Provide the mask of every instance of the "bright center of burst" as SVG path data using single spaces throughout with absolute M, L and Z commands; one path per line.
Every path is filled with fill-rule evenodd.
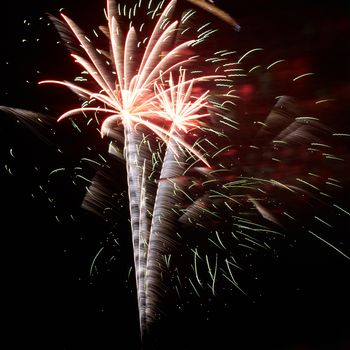
M 130 127 L 131 123 L 131 120 L 132 118 L 130 113 L 129 110 L 123 109 L 121 112 L 122 118 L 122 123 L 125 125 L 129 125 Z

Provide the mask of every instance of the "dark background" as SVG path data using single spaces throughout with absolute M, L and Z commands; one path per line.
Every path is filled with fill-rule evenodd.
M 47 173 L 63 164 L 54 144 L 42 142 L 36 135 L 7 116 L 2 114 L 0 171 L 2 188 L 1 232 L 2 244 L 2 311 L 7 339 L 3 349 L 138 349 L 137 309 L 132 277 L 127 276 L 132 263 L 126 209 L 122 211 L 119 226 L 114 227 L 79 207 L 84 194 L 82 186 L 74 186 L 69 179 L 61 179 L 52 188 L 47 182 Z M 292 246 L 281 244 L 279 258 L 267 256 L 256 258 L 257 269 L 262 277 L 258 284 L 243 276 L 242 282 L 252 294 L 249 298 L 234 291 L 230 297 L 216 299 L 206 295 L 201 301 L 191 297 L 183 310 L 174 310 L 173 305 L 166 305 L 167 317 L 159 327 L 157 335 L 161 348 L 197 349 L 345 350 L 350 349 L 349 294 L 349 261 L 312 237 L 300 237 Z M 231 13 L 242 26 L 240 48 L 264 47 L 267 57 L 273 59 L 288 58 L 297 72 L 300 67 L 309 67 L 318 73 L 321 85 L 340 102 L 334 116 L 338 131 L 348 130 L 350 59 L 350 8 L 345 1 L 302 2 L 248 1 L 231 3 L 223 0 L 216 3 Z M 46 11 L 56 14 L 64 6 L 67 13 L 87 26 L 96 26 L 101 18 L 102 1 L 28 1 L 24 4 L 7 2 L 2 5 L 0 70 L 1 74 L 0 104 L 57 115 L 77 102 L 70 92 L 36 86 L 38 80 L 55 77 L 69 78 L 76 72 L 70 58 L 59 43 L 57 35 L 45 16 Z M 349 254 L 349 220 L 339 219 L 333 232 L 334 240 Z M 79 153 L 78 149 L 69 156 L 68 165 L 74 168 Z M 118 180 L 120 189 L 126 188 L 122 169 Z M 346 205 L 349 192 L 345 191 L 339 200 Z M 56 195 L 56 208 L 46 199 Z M 103 246 L 94 267 L 90 272 L 92 261 Z M 77 135 L 68 144 L 81 141 Z M 87 169 L 85 175 L 93 175 L 93 169 Z M 94 137 L 91 142 L 98 148 L 98 141 Z

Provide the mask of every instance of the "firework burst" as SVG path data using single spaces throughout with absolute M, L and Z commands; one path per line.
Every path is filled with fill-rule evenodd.
M 207 293 L 217 297 L 223 284 L 246 294 L 234 274 L 240 267 L 239 258 L 247 252 L 273 251 L 274 241 L 286 233 L 286 227 L 306 226 L 306 231 L 348 259 L 348 254 L 317 232 L 318 226 L 332 228 L 332 222 L 317 211 L 330 205 L 338 214 L 349 215 L 348 211 L 334 200 L 333 193 L 344 188 L 347 184 L 333 175 L 348 166 L 346 162 L 332 146 L 334 140 L 349 135 L 337 133 L 324 126 L 305 102 L 278 93 L 272 108 L 270 102 L 260 101 L 250 104 L 243 100 L 251 87 L 258 87 L 260 77 L 283 65 L 285 59 L 264 65 L 250 65 L 250 59 L 264 50 L 257 48 L 238 54 L 231 50 L 218 48 L 215 42 L 221 33 L 208 22 L 199 21 L 193 8 L 178 12 L 177 0 L 153 4 L 140 1 L 130 7 L 108 0 L 106 13 L 107 25 L 99 27 L 108 42 L 107 49 L 101 49 L 90 40 L 79 26 L 67 16 L 52 19 L 72 54 L 73 59 L 89 78 L 87 84 L 47 79 L 39 83 L 65 86 L 84 99 L 83 106 L 65 112 L 57 120 L 62 121 L 81 115 L 96 124 L 100 134 L 109 144 L 109 153 L 126 163 L 127 181 L 136 286 L 141 336 L 152 332 L 152 327 L 162 316 L 163 301 L 172 293 L 180 296 L 186 288 L 198 296 Z M 101 190 L 99 172 L 87 191 L 83 205 L 90 210 L 96 203 L 102 207 L 112 199 Z M 214 6 L 202 1 L 189 1 L 233 27 L 239 27 L 235 20 Z M 207 248 L 194 244 L 187 250 L 182 231 L 204 231 Z M 186 247 L 191 276 L 183 277 L 175 263 Z M 8 108 L 4 109 L 25 121 L 46 117 Z M 290 79 L 295 83 L 314 74 L 303 73 Z M 313 105 L 323 104 L 326 100 L 316 100 Z M 102 247 L 93 261 L 91 271 Z
M 204 156 L 182 137 L 181 132 L 186 134 L 203 124 L 200 120 L 210 115 L 206 113 L 197 113 L 208 107 L 209 90 L 198 94 L 194 88 L 194 84 L 226 77 L 217 75 L 203 75 L 187 80 L 185 70 L 187 66 L 191 66 L 195 60 L 191 48 L 196 42 L 196 38 L 178 43 L 177 37 L 179 29 L 178 22 L 169 19 L 175 9 L 176 1 L 171 1 L 159 15 L 146 45 L 143 48 L 133 25 L 124 36 L 117 19 L 120 14 L 113 1 L 107 1 L 108 33 L 111 43 L 110 63 L 115 69 L 115 82 L 112 72 L 108 70 L 104 61 L 78 26 L 70 19 L 63 15 L 64 20 L 84 50 L 88 60 L 73 53 L 73 58 L 86 70 L 99 86 L 102 92 L 93 92 L 69 82 L 45 81 L 40 83 L 62 84 L 90 99 L 94 99 L 108 107 L 83 107 L 66 112 L 58 119 L 60 120 L 82 112 L 86 113 L 95 112 L 108 114 L 101 124 L 101 135 L 113 137 L 113 130 L 121 125 L 124 131 L 125 157 L 128 176 L 131 222 L 133 238 L 134 261 L 138 294 L 141 328 L 142 334 L 146 328 L 146 321 L 151 322 L 156 315 L 155 308 L 157 307 L 156 296 L 160 291 L 159 282 L 161 270 L 157 271 L 160 257 L 164 255 L 159 249 L 172 236 L 167 227 L 167 235 L 159 230 L 159 211 L 164 212 L 164 205 L 172 196 L 168 186 L 163 188 L 162 182 L 170 176 L 179 176 L 185 169 L 178 165 L 179 152 L 188 152 L 209 166 Z M 160 181 L 155 199 L 150 199 L 154 181 L 155 165 L 151 163 L 154 158 L 142 145 L 150 135 L 160 142 L 165 142 L 170 150 L 166 152 L 160 175 Z M 173 220 L 168 212 L 166 220 L 174 225 Z M 174 82 L 173 75 L 178 71 L 178 83 Z M 153 218 L 150 224 L 150 213 Z

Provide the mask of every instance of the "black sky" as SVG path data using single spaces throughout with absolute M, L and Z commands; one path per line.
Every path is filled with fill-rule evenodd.
M 133 280 L 128 275 L 132 260 L 128 238 L 125 234 L 129 228 L 126 218 L 114 229 L 97 217 L 79 208 L 84 192 L 64 179 L 57 188 L 40 188 L 51 168 L 60 165 L 62 161 L 54 146 L 41 141 L 25 127 L 18 125 L 8 116 L 2 115 L 3 123 L 0 129 L 1 145 L 0 173 L 2 184 L 2 262 L 3 316 L 9 341 L 4 349 L 139 349 L 137 317 Z M 346 350 L 350 348 L 349 261 L 310 237 L 301 237 L 292 248 L 287 244 L 281 244 L 279 258 L 266 256 L 256 258 L 257 269 L 262 276 L 261 282 L 255 283 L 242 275 L 242 283 L 249 287 L 253 297 L 246 297 L 236 292 L 230 297 L 215 299 L 207 295 L 202 301 L 192 297 L 181 312 L 171 305 L 166 306 L 168 318 L 158 328 L 158 341 L 162 349 L 193 349 Z M 234 35 L 239 49 L 263 46 L 268 60 L 288 59 L 296 66 L 303 64 L 318 72 L 320 87 L 338 99 L 339 105 L 333 110 L 338 130 L 349 132 L 350 56 L 350 5 L 340 1 L 305 2 L 251 1 L 234 2 L 221 0 L 216 3 L 231 13 L 242 26 L 242 32 Z M 103 1 L 52 1 L 7 2 L 2 5 L 0 71 L 1 76 L 0 105 L 16 107 L 57 115 L 76 101 L 70 92 L 45 89 L 36 85 L 37 80 L 52 77 L 67 78 L 75 72 L 72 62 L 58 41 L 58 37 L 45 14 L 50 13 L 57 14 L 61 7 L 86 26 L 98 24 L 102 11 Z M 333 233 L 336 242 L 343 242 L 344 251 L 350 253 L 349 220 L 338 223 Z M 91 262 L 105 243 L 111 244 L 103 252 L 102 263 L 90 274 Z M 62 209 L 52 209 L 44 189 L 55 192 Z M 340 203 L 349 204 L 348 190 L 339 197 Z M 77 149 L 68 162 L 73 167 L 79 153 Z M 116 236 L 120 246 L 111 243 Z M 71 212 L 75 221 L 64 215 Z M 119 232 L 117 236 L 108 234 L 114 230 Z M 60 222 L 54 216 L 61 213 Z M 120 188 L 126 185 L 120 180 Z

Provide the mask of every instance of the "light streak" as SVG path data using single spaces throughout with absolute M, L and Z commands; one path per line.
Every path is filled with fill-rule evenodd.
M 323 224 L 331 228 L 332 228 L 332 225 L 331 225 L 317 216 L 314 216 L 314 218 Z
M 228 24 L 238 31 L 240 30 L 240 25 L 227 13 L 220 9 L 214 5 L 209 3 L 204 0 L 186 0 L 189 2 L 196 5 L 204 10 L 209 12 L 216 16 L 220 19 Z
M 312 72 L 309 73 L 305 73 L 294 78 L 293 77 L 293 81 L 296 81 L 302 78 L 316 74 Z
M 350 216 L 350 212 L 347 211 L 339 206 L 335 204 L 332 205 L 335 207 L 346 214 Z
M 263 51 L 263 48 L 257 48 L 250 50 L 243 55 L 241 57 L 237 62 L 237 63 L 241 63 L 243 59 L 247 57 L 249 55 L 254 52 L 261 51 Z
M 268 70 L 274 66 L 278 64 L 287 61 L 284 59 L 280 59 L 282 60 L 278 60 L 274 62 L 265 68 Z
M 326 244 L 339 253 L 346 258 L 350 260 L 350 256 L 349 256 L 344 253 L 339 249 L 323 238 L 313 232 L 309 230 L 308 232 Z
M 104 248 L 105 247 L 101 247 L 99 251 L 98 251 L 93 259 L 92 264 L 91 262 L 90 272 L 90 276 L 92 276 L 93 270 L 93 269 L 95 266 L 95 264 L 96 260 Z

